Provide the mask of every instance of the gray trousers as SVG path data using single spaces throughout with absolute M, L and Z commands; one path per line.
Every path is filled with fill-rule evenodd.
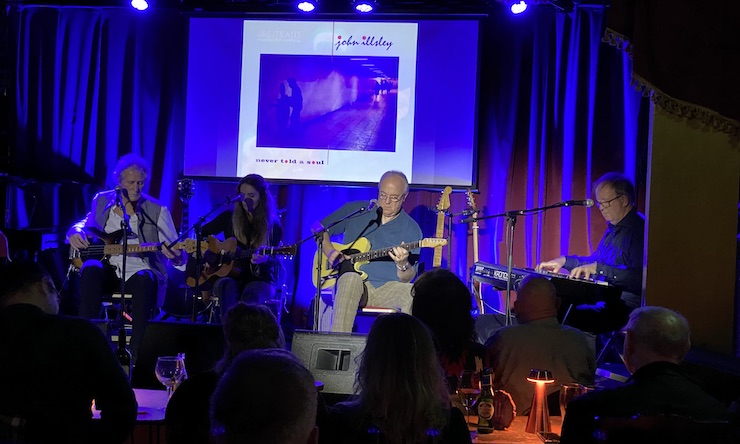
M 333 305 L 333 314 L 331 328 L 331 332 L 351 332 L 358 308 L 366 306 L 374 306 L 399 309 L 402 313 L 410 313 L 413 299 L 411 295 L 412 284 L 395 281 L 388 282 L 376 289 L 368 280 L 364 282 L 358 273 L 350 272 L 341 275 L 337 281 Z

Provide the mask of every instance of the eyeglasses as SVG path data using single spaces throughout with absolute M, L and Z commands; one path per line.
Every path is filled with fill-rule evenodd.
M 378 199 L 382 201 L 385 201 L 389 199 L 392 202 L 398 202 L 402 199 L 404 195 L 389 195 L 381 191 L 380 191 L 378 195 Z
M 599 208 L 603 208 L 605 209 L 610 207 L 612 202 L 617 199 L 618 199 L 625 195 L 618 195 L 616 197 L 606 201 L 602 201 L 604 202 L 597 201 L 597 204 Z

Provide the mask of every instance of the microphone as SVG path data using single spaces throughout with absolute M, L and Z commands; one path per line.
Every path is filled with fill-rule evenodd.
M 248 213 L 252 213 L 254 210 L 254 201 L 252 198 L 246 197 L 244 199 L 244 203 L 246 204 Z
M 242 193 L 239 193 L 231 197 L 227 197 L 227 203 L 229 204 L 233 204 L 241 202 L 245 199 L 246 196 Z
M 376 199 L 372 199 L 366 207 L 362 208 L 362 211 L 368 211 L 373 209 L 377 207 L 382 209 L 381 207 L 378 207 L 378 200 Z
M 594 206 L 594 201 L 591 199 L 586 199 L 584 200 L 569 200 L 557 203 L 558 204 L 554 204 L 559 207 L 580 206 L 590 207 Z
M 124 192 L 128 192 L 126 190 L 120 186 L 116 186 L 115 189 L 116 194 L 115 205 L 122 209 L 124 208 L 122 200 L 122 196 Z

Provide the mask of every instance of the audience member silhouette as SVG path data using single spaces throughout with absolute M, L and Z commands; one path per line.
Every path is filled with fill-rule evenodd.
M 379 317 L 374 323 L 369 334 L 358 371 L 355 384 L 358 395 L 355 399 L 335 405 L 330 411 L 326 426 L 321 435 L 321 441 L 328 443 L 389 443 L 394 444 L 409 443 L 471 443 L 470 436 L 464 417 L 458 409 L 451 408 L 449 394 L 436 353 L 431 335 L 421 321 L 407 314 L 397 313 Z
M 262 305 L 250 305 L 240 302 L 225 313 L 223 328 L 225 343 L 224 354 L 213 370 L 195 375 L 183 382 L 173 394 L 167 407 L 165 420 L 167 425 L 168 443 L 172 444 L 185 443 L 209 443 L 210 427 L 209 415 L 210 399 L 221 377 L 238 354 L 245 350 L 269 348 L 283 348 L 285 344 L 283 333 L 270 309 Z
M 439 350 L 439 358 L 450 388 L 451 393 L 456 390 L 458 377 L 463 370 L 479 372 L 490 367 L 490 360 L 485 346 L 479 343 L 475 329 L 475 321 L 471 313 L 472 305 L 472 296 L 466 285 L 453 273 L 446 269 L 438 268 L 426 272 L 417 279 L 412 288 L 413 301 L 412 314 L 423 322 L 430 330 L 436 339 Z
M 318 397 L 313 376 L 292 353 L 281 349 L 248 350 L 239 354 L 219 382 L 211 400 L 212 442 L 216 444 L 248 443 L 253 444 L 314 444 L 318 442 L 318 429 L 315 425 Z
M 0 277 L 0 427 L 0 442 L 37 443 L 122 443 L 132 429 L 137 415 L 137 404 L 126 375 L 116 359 L 109 342 L 98 327 L 84 319 L 58 316 L 58 292 L 50 276 L 38 263 L 15 261 L 8 264 Z M 92 399 L 101 412 L 100 420 L 93 421 L 91 413 Z
M 529 415 L 534 388 L 534 384 L 526 380 L 531 368 L 551 370 L 558 384 L 548 384 L 547 391 L 550 396 L 550 411 L 559 415 L 559 408 L 556 396 L 560 385 L 573 382 L 588 385 L 593 384 L 596 367 L 593 345 L 586 334 L 572 327 L 561 325 L 557 319 L 557 302 L 555 286 L 545 278 L 532 276 L 522 281 L 514 305 L 518 325 L 501 328 L 486 342 L 493 361 L 494 383 L 495 387 L 511 393 L 519 415 Z
M 647 306 L 635 310 L 631 313 L 625 330 L 624 363 L 632 375 L 623 386 L 592 392 L 575 399 L 568 404 L 562 430 L 561 444 L 586 444 L 596 442 L 594 436 L 596 426 L 594 417 L 609 417 L 630 418 L 638 415 L 647 416 L 663 414 L 684 416 L 697 420 L 726 420 L 730 417 L 727 407 L 704 392 L 692 379 L 685 375 L 679 365 L 690 348 L 690 328 L 685 318 L 672 310 L 663 307 Z

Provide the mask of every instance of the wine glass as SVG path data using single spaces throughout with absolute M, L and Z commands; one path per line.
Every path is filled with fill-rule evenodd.
M 574 399 L 581 395 L 585 392 L 584 388 L 581 384 L 575 383 L 569 383 L 567 384 L 562 384 L 560 388 L 559 401 L 560 406 L 561 418 L 565 417 L 567 405 Z
M 183 359 L 177 356 L 162 356 L 157 358 L 157 361 L 155 367 L 155 374 L 157 378 L 167 389 L 168 398 L 172 396 L 173 388 L 181 376 L 184 369 L 184 364 Z
M 478 372 L 465 370 L 460 373 L 457 386 L 457 394 L 466 411 L 466 421 L 469 421 L 469 417 L 471 412 L 471 408 L 479 396 L 481 391 L 480 382 L 480 377 Z

